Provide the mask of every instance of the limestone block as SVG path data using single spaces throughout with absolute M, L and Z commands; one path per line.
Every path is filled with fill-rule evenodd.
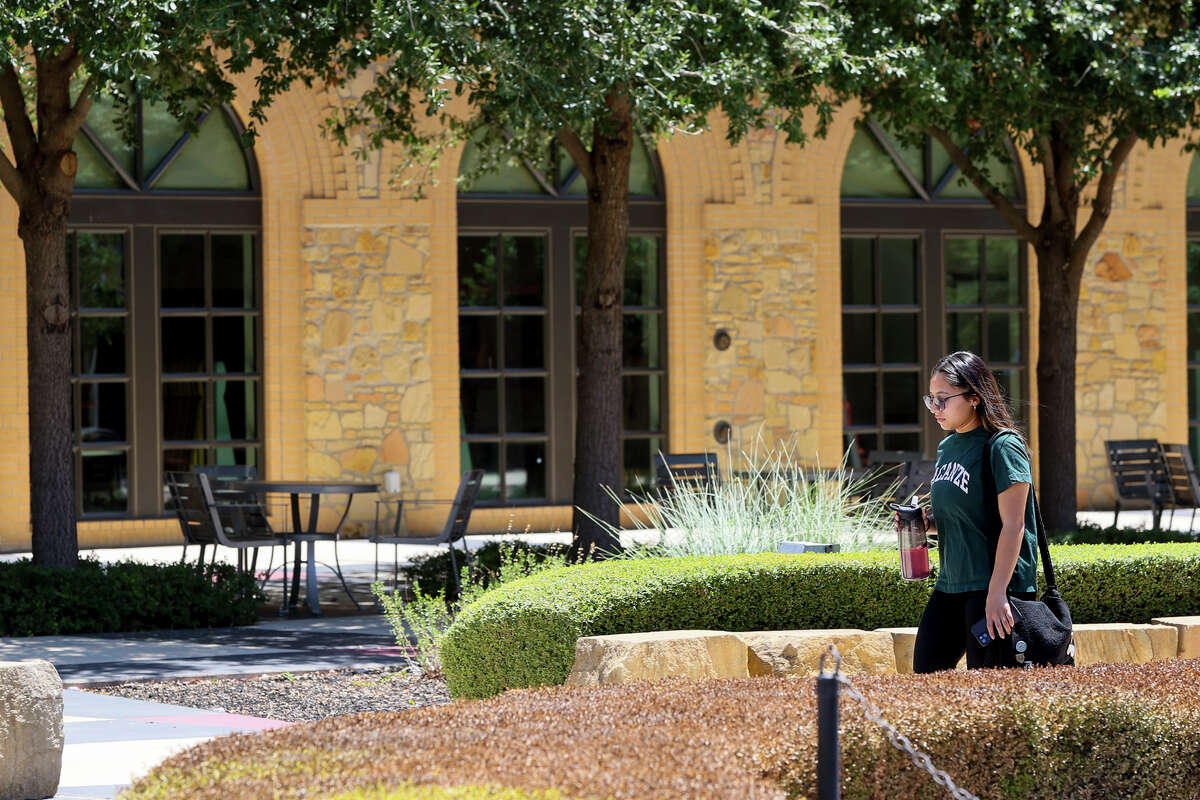
M 410 443 L 410 474 L 414 481 L 425 481 L 432 480 L 435 474 L 435 462 L 433 452 L 433 445 L 429 443 Z
M 404 325 L 402 309 L 386 301 L 377 301 L 372 306 L 371 315 L 372 329 L 376 335 L 381 335 L 400 332 Z
M 388 416 L 387 409 L 376 405 L 366 405 L 363 412 L 364 418 L 363 427 L 373 429 L 382 427 L 386 424 Z
M 380 457 L 380 461 L 389 464 L 407 464 L 409 460 L 408 446 L 402 430 L 396 429 L 387 434 L 383 439 Z
M 327 350 L 343 346 L 348 342 L 353 323 L 353 319 L 349 313 L 342 311 L 332 311 L 325 315 L 321 332 L 321 343 L 322 349 Z
M 846 629 L 826 630 L 770 631 L 738 633 L 748 647 L 748 669 L 751 676 L 816 675 L 821 657 L 829 644 L 834 644 L 842 658 L 841 671 L 853 674 L 894 674 L 898 669 L 892 637 L 888 633 Z
M 748 677 L 746 644 L 735 634 L 718 631 L 686 630 L 582 637 L 577 640 L 574 666 L 566 681 L 567 685 L 594 685 L 680 677 L 699 679 Z
M 1160 625 L 1167 625 L 1175 628 L 1178 634 L 1177 655 L 1181 658 L 1200 658 L 1200 616 L 1183 616 L 1151 619 L 1151 624 Z
M 369 473 L 375 463 L 378 452 L 373 448 L 357 448 L 341 453 L 340 462 L 345 471 L 357 473 Z
M 876 633 L 883 633 L 889 635 L 892 640 L 894 658 L 897 672 L 904 674 L 912 673 L 914 647 L 917 630 L 916 626 L 909 628 L 884 628 L 876 629 Z
M 399 240 L 393 240 L 392 245 L 388 250 L 386 262 L 384 264 L 384 271 L 393 274 L 418 274 L 423 271 L 424 259 L 420 251 L 410 243 Z
M 320 439 L 326 440 L 331 439 L 340 439 L 342 435 L 342 429 L 338 415 L 332 411 L 323 410 L 307 414 L 307 438 L 311 440 Z
M 64 739 L 62 683 L 53 665 L 43 659 L 23 662 L 0 662 L 0 800 L 21 800 L 52 797 L 56 794 L 61 771 Z
M 1119 623 L 1093 623 L 1074 625 L 1075 659 L 1077 665 L 1097 663 L 1138 663 L 1175 657 L 1178 651 L 1179 629 L 1170 625 Z
M 418 294 L 414 293 L 409 296 L 405 312 L 405 319 L 412 321 L 421 321 L 428 320 L 432 314 L 432 295 L 425 293 Z
M 432 386 L 428 381 L 407 387 L 400 405 L 400 417 L 407 423 L 415 423 L 428 422 L 432 420 L 433 399 Z
M 402 355 L 390 356 L 383 359 L 382 366 L 383 373 L 387 381 L 392 384 L 407 384 L 410 378 L 410 359 Z
M 738 284 L 730 284 L 722 293 L 717 305 L 717 310 L 729 312 L 738 315 L 749 314 L 750 306 L 750 299 L 746 292 Z
M 355 250 L 364 253 L 386 252 L 387 248 L 387 241 L 386 237 L 377 237 L 367 232 L 360 232 L 357 237 L 355 244 Z
M 916 635 L 918 630 L 916 627 L 903 627 L 901 628 L 885 628 L 875 629 L 880 633 L 886 633 L 891 636 L 896 662 L 897 672 L 903 674 L 911 674 L 913 670 L 913 660 Z M 956 665 L 956 669 L 966 669 L 965 654 Z
M 339 462 L 325 453 L 309 451 L 306 455 L 306 476 L 313 479 L 335 479 L 341 476 L 341 467 Z
M 1107 252 L 1101 258 L 1096 268 L 1096 276 L 1112 281 L 1120 281 L 1127 280 L 1132 277 L 1132 273 L 1118 254 L 1111 252 Z
M 349 368 L 356 371 L 365 372 L 379 369 L 381 361 L 378 352 L 372 347 L 365 345 L 360 345 L 353 350 L 350 360 Z

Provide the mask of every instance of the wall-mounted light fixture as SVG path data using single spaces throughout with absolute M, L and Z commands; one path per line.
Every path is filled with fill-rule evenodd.
M 732 426 L 728 421 L 720 420 L 713 426 L 713 435 L 715 440 L 721 444 L 726 444 L 730 441 L 732 432 Z
M 725 329 L 721 328 L 714 333 L 713 340 L 713 344 L 716 349 L 720 351 L 727 350 L 731 345 L 732 339 L 730 333 Z

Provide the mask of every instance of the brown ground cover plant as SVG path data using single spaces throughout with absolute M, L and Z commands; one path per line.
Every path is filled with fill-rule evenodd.
M 498 697 L 400 713 L 349 715 L 262 733 L 219 738 L 167 760 L 122 796 L 124 800 L 159 798 L 321 798 L 406 784 L 491 784 L 533 790 L 555 789 L 572 798 L 780 798 L 815 796 L 815 681 L 791 678 L 744 679 L 509 691 Z M 866 696 L 960 785 L 982 798 L 1200 798 L 1200 659 L 1035 670 L 953 672 L 934 676 L 899 675 L 852 678 Z M 945 793 L 888 743 L 881 732 L 843 696 L 842 715 L 843 796 L 849 798 L 945 797 Z

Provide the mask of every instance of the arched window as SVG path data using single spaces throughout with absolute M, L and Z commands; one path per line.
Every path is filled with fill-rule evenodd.
M 77 509 L 80 516 L 158 516 L 164 511 L 162 472 L 202 464 L 262 464 L 261 206 L 256 165 L 252 153 L 242 146 L 240 124 L 228 108 L 205 111 L 191 134 L 162 107 L 134 98 L 130 110 L 138 121 L 131 141 L 122 133 L 118 111 L 109 99 L 99 98 L 73 146 L 79 158 L 68 245 L 73 310 Z
M 458 207 L 458 262 L 462 467 L 486 470 L 480 501 L 496 503 L 570 503 L 572 494 L 578 293 L 587 253 L 586 183 L 568 155 L 551 145 L 545 164 L 513 163 L 459 190 Z M 624 487 L 649 486 L 652 455 L 664 447 L 666 428 L 665 208 L 661 174 L 651 150 L 637 140 L 630 169 L 630 227 L 624 302 L 623 430 L 621 443 Z M 462 170 L 466 175 L 478 164 L 478 151 L 470 144 L 463 153 Z
M 1188 176 L 1186 195 L 1187 203 L 1187 336 L 1188 439 L 1194 461 L 1200 464 L 1200 153 L 1192 158 Z
M 953 165 L 943 147 L 927 135 L 920 146 L 905 144 L 877 122 L 867 120 L 859 125 L 849 151 L 842 178 L 842 263 L 844 430 L 854 463 L 866 463 L 873 451 L 915 451 L 931 457 L 943 435 L 918 399 L 927 391 L 928 372 L 941 355 L 961 348 L 982 355 L 996 372 L 1016 414 L 1025 415 L 1028 384 L 1025 263 L 1024 250 L 1005 221 Z M 986 165 L 992 181 L 1018 205 L 1024 205 L 1020 181 L 1012 167 L 996 161 Z

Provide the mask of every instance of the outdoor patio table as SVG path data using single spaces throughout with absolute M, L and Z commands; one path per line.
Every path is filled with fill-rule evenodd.
M 275 480 L 246 480 L 231 483 L 236 488 L 258 493 L 286 493 L 290 495 L 292 519 L 292 530 L 287 536 L 295 538 L 295 566 L 292 578 L 292 605 L 298 596 L 302 541 L 307 542 L 306 597 L 310 610 L 315 615 L 320 615 L 320 611 L 315 562 L 315 539 L 324 532 L 335 544 L 349 513 L 354 494 L 379 493 L 379 485 L 371 482 L 337 481 Z M 328 494 L 347 494 L 346 506 L 335 528 L 331 533 L 318 531 L 318 520 L 321 496 Z M 311 496 L 307 526 L 301 526 L 300 497 L 303 493 Z M 287 613 L 287 609 L 281 608 L 281 615 Z

